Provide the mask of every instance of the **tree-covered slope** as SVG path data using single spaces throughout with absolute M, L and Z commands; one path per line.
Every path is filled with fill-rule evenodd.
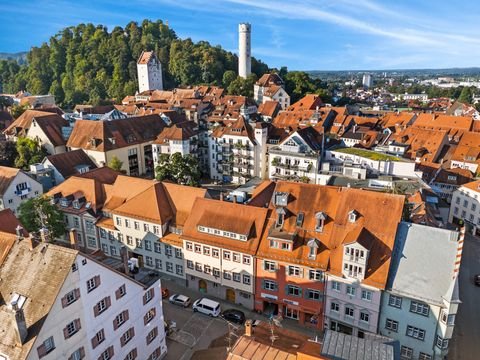
M 224 50 L 219 46 L 212 46 L 207 42 L 201 41 L 195 44 L 189 39 L 179 39 L 174 31 L 159 20 L 155 21 L 145 20 L 141 24 L 131 22 L 123 28 L 115 27 L 110 33 L 103 25 L 82 24 L 64 29 L 39 47 L 34 47 L 27 53 L 27 64 L 21 65 L 12 60 L 0 60 L 0 90 L 6 93 L 14 93 L 20 90 L 26 90 L 33 94 L 43 94 L 50 93 L 55 95 L 57 103 L 65 107 L 84 102 L 97 104 L 110 99 L 118 102 L 126 95 L 134 94 L 137 88 L 137 79 L 136 62 L 143 50 L 154 50 L 163 66 L 164 86 L 168 88 L 180 85 L 212 84 L 223 85 L 222 81 L 225 71 L 237 71 L 237 55 Z M 259 76 L 268 71 L 268 66 L 258 60 L 252 59 L 252 72 Z

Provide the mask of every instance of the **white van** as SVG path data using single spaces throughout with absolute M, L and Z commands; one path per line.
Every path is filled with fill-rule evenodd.
M 207 315 L 215 317 L 218 317 L 221 311 L 220 305 L 218 302 L 211 300 L 207 298 L 202 298 L 195 301 L 192 307 L 194 312 L 200 312 Z

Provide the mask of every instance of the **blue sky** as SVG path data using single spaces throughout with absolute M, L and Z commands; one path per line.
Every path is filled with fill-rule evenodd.
M 459 67 L 480 66 L 480 23 L 478 19 L 480 8 L 477 0 L 282 0 L 131 0 L 127 1 L 95 0 L 58 1 L 50 0 L 24 0 L 20 3 L 0 1 L 0 52 L 13 52 L 27 50 L 32 46 L 38 46 L 64 27 L 88 22 L 107 25 L 110 30 L 116 25 L 125 26 L 130 20 L 139 21 L 145 18 L 166 20 L 181 38 L 189 37 L 196 41 L 205 40 L 231 51 L 237 50 L 237 23 L 246 21 L 252 23 L 252 51 L 254 56 L 275 67 L 286 66 L 291 70 L 351 70 Z

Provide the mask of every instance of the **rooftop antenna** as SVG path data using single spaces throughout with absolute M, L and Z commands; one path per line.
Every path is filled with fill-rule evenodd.
M 271 333 L 270 338 L 273 347 L 274 342 L 278 339 L 278 336 L 275 335 L 275 327 L 283 328 L 281 322 L 283 319 L 281 315 L 274 316 L 273 314 L 273 312 L 269 318 L 269 322 L 270 332 Z

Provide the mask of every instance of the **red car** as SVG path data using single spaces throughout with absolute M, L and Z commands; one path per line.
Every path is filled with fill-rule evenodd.
M 162 299 L 164 299 L 168 297 L 169 295 L 169 290 L 166 288 L 162 288 Z

